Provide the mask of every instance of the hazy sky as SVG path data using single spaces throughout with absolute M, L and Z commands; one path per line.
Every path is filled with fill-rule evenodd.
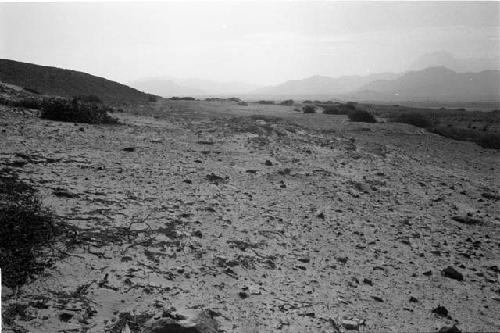
M 415 58 L 425 53 L 444 50 L 458 57 L 500 57 L 499 28 L 500 2 L 458 2 L 262 2 L 254 2 L 78 3 L 0 3 L 0 57 L 78 70 L 124 82 L 142 77 L 171 76 L 186 78 L 190 77 L 264 84 L 271 84 L 318 74 L 332 76 L 390 71 L 404 71 Z

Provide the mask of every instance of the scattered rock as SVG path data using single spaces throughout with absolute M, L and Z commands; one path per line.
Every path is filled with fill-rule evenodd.
M 481 224 L 483 223 L 482 220 L 481 220 L 474 218 L 468 214 L 464 216 L 456 216 L 452 217 L 452 219 L 460 223 L 471 225 Z
M 273 164 L 270 160 L 266 160 L 265 163 L 266 166 L 273 166 Z
M 458 329 L 454 324 L 452 327 L 443 327 L 437 332 L 440 333 L 461 333 L 462 331 Z
M 240 291 L 238 294 L 241 299 L 245 299 L 249 297 L 249 295 L 244 291 Z
M 363 283 L 364 283 L 368 285 L 372 286 L 373 284 L 372 280 L 365 278 L 363 279 Z
M 371 296 L 375 301 L 380 302 L 384 302 L 384 301 L 381 297 L 375 296 Z
M 192 236 L 199 238 L 200 238 L 204 237 L 202 236 L 202 232 L 200 230 L 196 230 L 192 232 Z
M 428 271 L 427 271 L 423 273 L 422 274 L 426 276 L 431 276 L 432 275 L 432 271 L 430 270 Z
M 413 303 L 417 303 L 418 301 L 418 299 L 412 296 L 409 298 L 409 302 Z
M 343 327 L 347 330 L 359 330 L 359 324 L 357 321 L 351 320 L 342 320 L 341 323 Z
M 188 179 L 183 180 L 183 182 L 187 184 L 192 184 L 192 180 Z
M 78 197 L 78 195 L 66 189 L 58 188 L 59 189 L 54 189 L 52 193 L 58 197 L 70 198 L 74 198 Z
M 67 322 L 71 320 L 73 318 L 73 314 L 65 312 L 64 312 L 60 314 L 59 315 L 59 320 L 64 321 L 62 322 Z
M 124 150 L 122 151 L 129 152 L 134 152 L 136 149 L 133 147 L 127 147 L 122 149 Z
M 463 274 L 457 271 L 457 270 L 450 266 L 449 265 L 446 269 L 442 270 L 441 275 L 446 277 L 461 281 L 463 281 Z
M 448 317 L 448 310 L 443 306 L 439 305 L 439 306 L 433 309 L 432 312 L 433 313 L 443 317 Z

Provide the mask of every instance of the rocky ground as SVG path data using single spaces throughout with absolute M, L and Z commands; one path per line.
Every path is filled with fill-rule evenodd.
M 460 331 L 500 331 L 500 273 L 499 152 L 433 135 L 409 125 L 383 123 L 373 124 L 349 123 L 344 116 L 306 115 L 281 106 L 263 110 L 251 105 L 244 107 L 161 101 L 153 108 L 117 115 L 123 124 L 114 126 L 72 124 L 39 119 L 35 112 L 0 106 L 0 168 L 9 167 L 39 190 L 43 203 L 60 219 L 78 230 L 71 242 L 57 247 L 53 266 L 17 290 L 3 288 L 4 332 L 323 332 L 364 331 L 431 332 L 455 325 Z M 177 324 L 197 326 L 182 330 Z

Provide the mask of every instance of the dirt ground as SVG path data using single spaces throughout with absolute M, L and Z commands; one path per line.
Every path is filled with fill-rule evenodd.
M 44 204 L 62 220 L 78 229 L 74 244 L 57 247 L 55 265 L 17 290 L 3 288 L 4 332 L 168 332 L 151 328 L 163 319 L 197 327 L 197 331 L 175 330 L 169 332 L 334 332 L 353 331 L 433 332 L 455 325 L 462 331 L 500 331 L 500 272 L 499 151 L 481 148 L 473 143 L 453 141 L 409 125 L 388 123 L 367 124 L 349 122 L 345 116 L 297 113 L 287 106 L 240 106 L 229 103 L 159 101 L 154 107 L 142 107 L 117 115 L 123 124 L 112 126 L 64 123 L 38 119 L 36 113 L 0 106 L 0 168 L 7 165 L 38 189 Z M 200 314 L 209 317 L 201 329 Z

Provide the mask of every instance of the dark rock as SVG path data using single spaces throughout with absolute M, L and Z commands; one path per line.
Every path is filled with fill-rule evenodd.
M 341 263 L 344 264 L 346 264 L 348 260 L 348 257 L 337 257 L 336 260 Z
M 265 163 L 266 166 L 273 166 L 273 164 L 270 160 L 266 160 Z
M 409 302 L 413 303 L 417 303 L 418 302 L 417 298 L 416 298 L 412 296 L 409 298 Z
M 449 265 L 446 269 L 442 270 L 441 275 L 446 277 L 461 281 L 463 281 L 463 274 L 457 271 L 457 270 L 450 266 Z
M 375 301 L 379 302 L 383 302 L 385 301 L 381 298 L 377 296 L 371 296 Z
M 79 131 L 84 132 L 84 128 L 82 126 L 81 128 L 80 126 Z
M 190 179 L 186 179 L 182 181 L 187 184 L 192 184 L 192 181 Z
M 73 314 L 65 312 L 64 312 L 60 314 L 59 315 L 59 320 L 64 321 L 62 322 L 67 322 L 73 318 Z
M 297 260 L 303 263 L 309 263 L 310 261 L 310 259 L 308 258 L 300 258 Z
M 78 195 L 69 191 L 69 190 L 58 188 L 60 189 L 54 189 L 52 193 L 58 197 L 70 198 L 74 198 L 78 197 Z
M 431 276 L 432 275 L 432 271 L 428 270 L 430 271 L 427 271 L 423 273 L 422 274 L 426 276 Z
M 436 314 L 443 317 L 447 317 L 448 315 L 448 310 L 443 306 L 439 305 L 439 306 L 432 310 L 432 313 Z
M 238 294 L 241 299 L 245 299 L 249 297 L 249 296 L 246 292 L 242 291 L 241 290 Z
M 476 219 L 470 216 L 470 215 L 467 215 L 463 216 L 456 216 L 452 217 L 452 219 L 460 223 L 471 225 L 481 224 L 483 223 L 482 220 Z
M 250 169 L 246 170 L 246 173 L 250 173 L 253 174 L 257 173 L 258 170 L 253 169 Z
M 124 150 L 122 151 L 129 152 L 134 152 L 135 150 L 135 148 L 133 147 L 127 147 L 122 149 Z
M 202 232 L 199 230 L 194 231 L 192 232 L 192 236 L 199 237 L 197 238 L 202 238 Z
M 437 332 L 440 333 L 461 333 L 462 331 L 458 329 L 454 324 L 452 327 L 443 327 Z
M 372 280 L 365 278 L 363 279 L 363 283 L 364 283 L 368 285 L 372 286 L 373 284 Z

